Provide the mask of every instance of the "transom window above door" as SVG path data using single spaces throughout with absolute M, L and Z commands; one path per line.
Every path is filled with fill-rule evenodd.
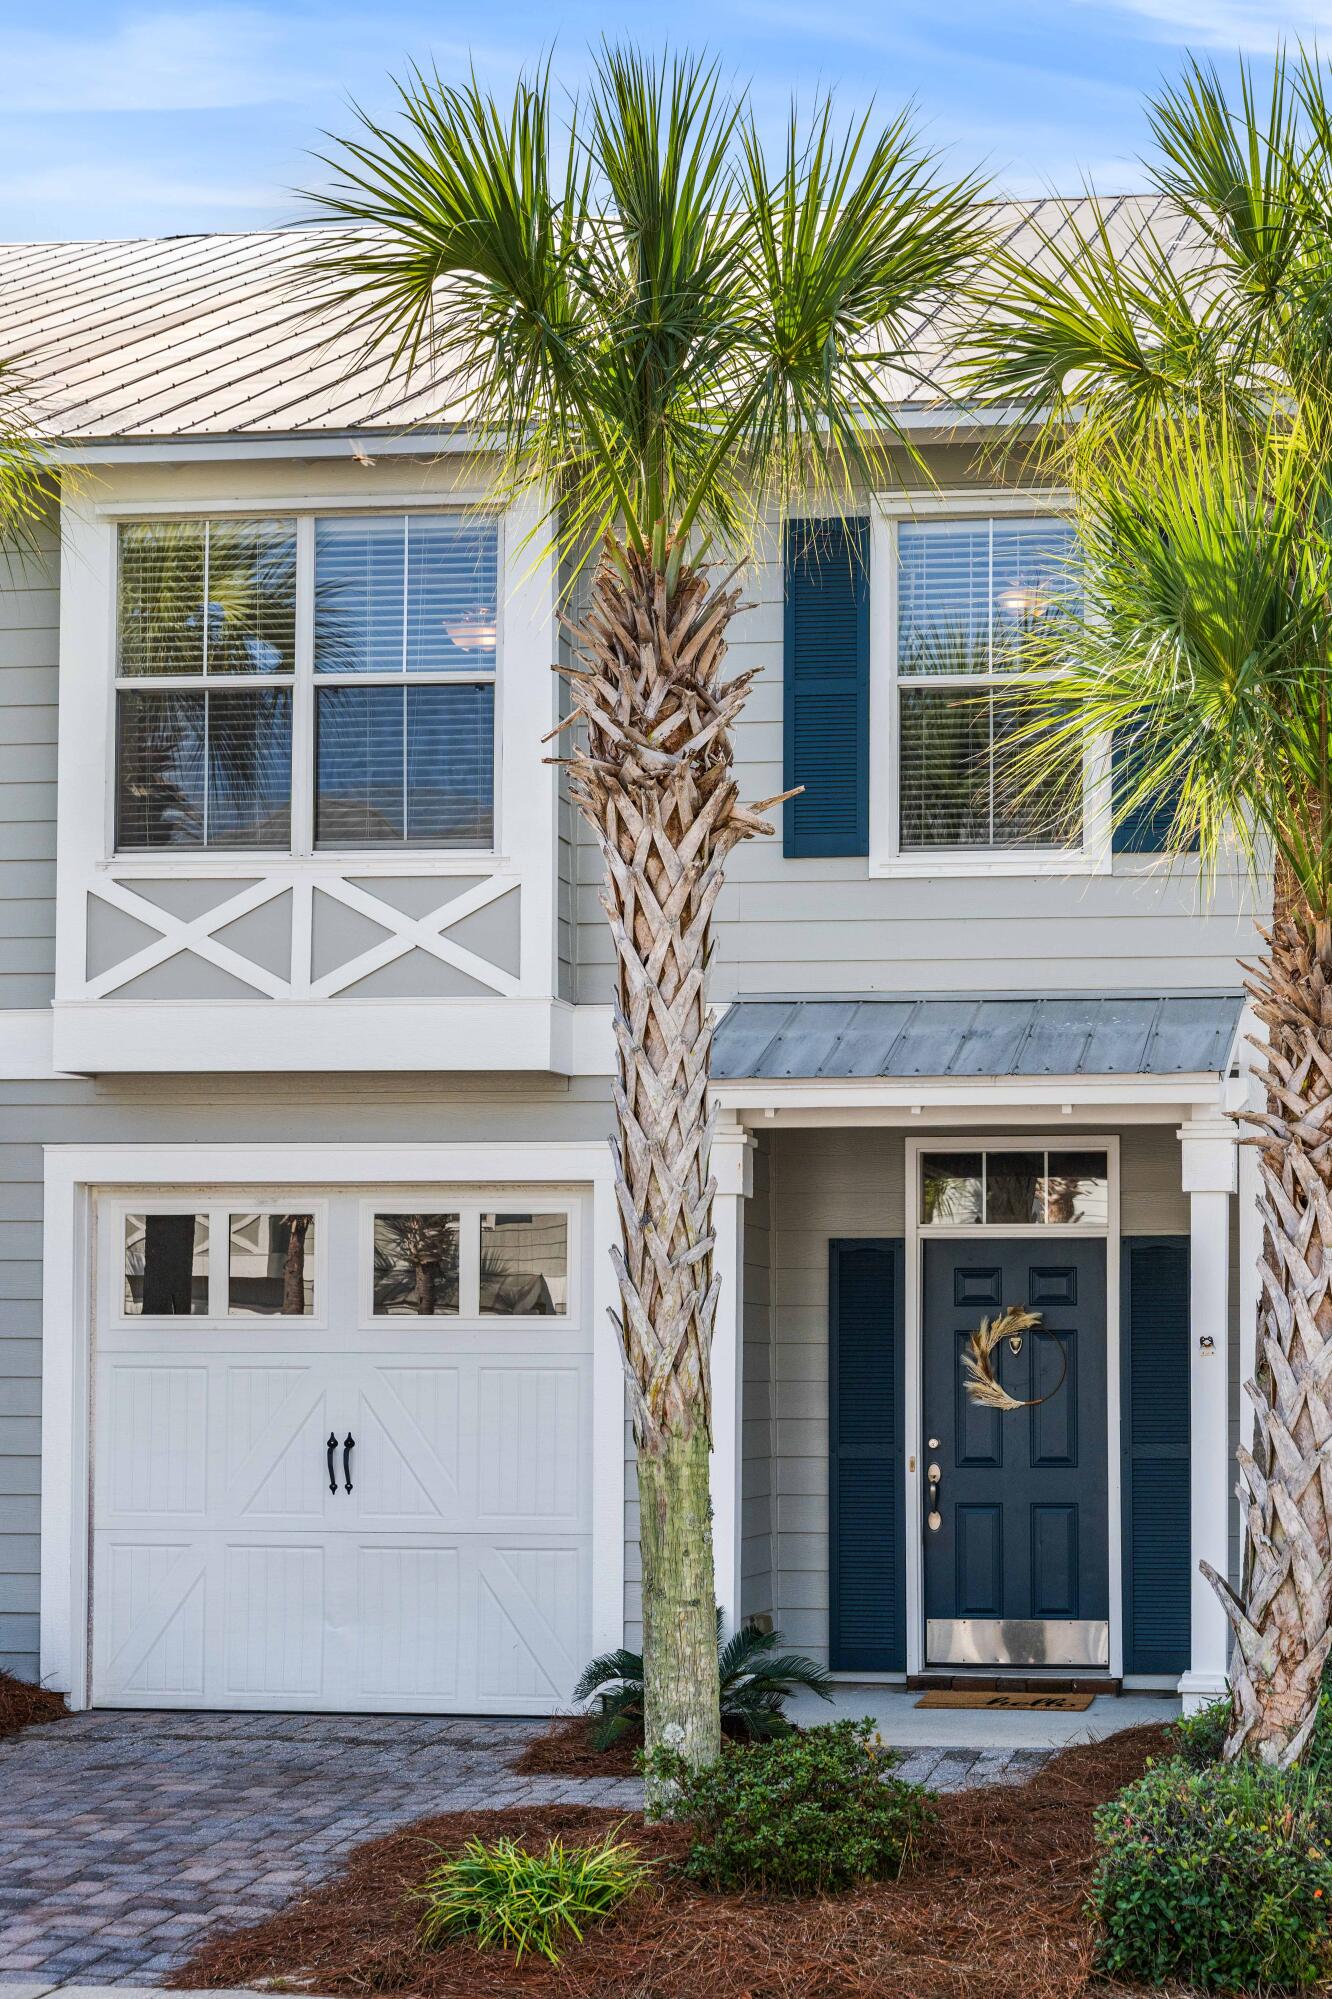
M 127 521 L 119 527 L 117 590 L 116 846 L 120 852 L 190 849 L 295 853 L 397 849 L 490 850 L 494 840 L 495 689 L 500 649 L 498 526 L 492 517 L 458 512 Z
M 1000 516 L 899 520 L 896 525 L 896 610 L 892 639 L 890 727 L 895 741 L 897 850 L 903 854 L 968 851 L 1076 852 L 1083 847 L 1084 791 L 1082 772 L 1068 773 L 1066 755 L 1054 760 L 1047 777 L 1033 771 L 1015 679 L 1024 666 L 1023 638 L 1035 628 L 1077 613 L 1077 591 L 1072 569 L 1074 534 L 1068 521 L 1053 515 L 1013 518 Z
M 923 1226 L 955 1227 L 1017 1226 L 1107 1228 L 1109 1216 L 1108 1156 L 1104 1151 L 1033 1147 L 1029 1149 L 946 1148 L 920 1154 L 920 1215 Z

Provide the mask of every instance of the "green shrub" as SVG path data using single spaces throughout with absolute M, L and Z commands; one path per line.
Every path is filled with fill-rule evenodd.
M 742 1625 L 728 1641 L 723 1635 L 723 1612 L 717 1608 L 717 1635 L 721 1724 L 726 1734 L 764 1741 L 791 1729 L 783 1710 L 792 1689 L 803 1688 L 831 1700 L 831 1677 L 821 1665 L 802 1654 L 780 1652 L 781 1632 L 764 1631 L 752 1622 Z M 590 1660 L 573 1692 L 576 1702 L 596 1697 L 599 1709 L 589 1731 L 594 1747 L 604 1751 L 628 1735 L 643 1736 L 643 1655 L 622 1648 Z
M 617 1827 L 594 1845 L 567 1847 L 556 1837 L 540 1852 L 530 1852 L 505 1838 L 488 1845 L 476 1837 L 434 1869 L 415 1893 L 427 1906 L 421 1925 L 422 1941 L 432 1947 L 457 1936 L 473 1936 L 480 1949 L 500 1947 L 514 1950 L 518 1959 L 533 1949 L 554 1964 L 559 1961 L 559 1946 L 571 1936 L 581 1942 L 584 1924 L 610 1916 L 642 1884 L 652 1863 L 644 1860 L 633 1846 L 617 1839 Z
M 1154 1767 L 1096 1813 L 1096 1831 L 1100 1854 L 1091 1903 L 1101 1925 L 1100 1962 L 1113 1977 L 1155 1985 L 1174 1977 L 1211 1990 L 1234 1991 L 1261 1986 L 1296 1987 L 1314 1983 L 1332 1973 L 1332 1801 L 1307 1771 L 1277 1772 L 1247 1760 L 1194 1770 L 1178 1759 Z
M 1228 1696 L 1216 1700 L 1171 1724 L 1168 1731 L 1171 1753 L 1193 1770 L 1201 1770 L 1219 1762 L 1230 1721 L 1231 1703 Z
M 891 1775 L 895 1754 L 878 1744 L 871 1720 L 818 1726 L 742 1750 L 731 1750 L 702 1771 L 693 1771 L 668 1750 L 654 1752 L 652 1770 L 676 1787 L 673 1816 L 692 1823 L 695 1836 L 684 1870 L 702 1884 L 724 1890 L 747 1886 L 797 1895 L 840 1890 L 865 1880 L 897 1877 L 912 1861 L 928 1821 L 931 1806 L 926 1792 Z

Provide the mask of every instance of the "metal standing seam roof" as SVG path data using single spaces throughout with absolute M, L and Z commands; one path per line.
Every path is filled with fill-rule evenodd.
M 462 415 L 447 379 L 392 377 L 383 361 L 366 360 L 362 336 L 312 310 L 312 297 L 296 285 L 297 268 L 322 232 L 309 228 L 115 241 L 0 244 L 0 355 L 17 362 L 38 422 L 51 438 L 69 440 L 182 438 L 213 435 L 283 435 L 368 429 L 396 432 L 427 423 L 446 427 Z M 1121 250 L 1146 241 L 1166 250 L 1178 269 L 1207 257 L 1204 241 L 1160 196 L 1107 197 L 1101 204 L 1107 233 Z M 936 306 L 923 308 L 906 332 L 907 362 L 888 373 L 884 389 L 905 407 L 933 401 L 946 371 L 949 337 L 945 319 Z M 1006 249 L 1038 264 L 1067 225 L 1065 209 L 1086 226 L 1090 202 L 1045 200 L 988 204 L 994 236 Z
M 1011 995 L 971 998 L 900 996 L 823 999 L 737 999 L 717 1026 L 713 1057 L 713 1080 L 1090 1076 L 1160 1076 L 1219 1073 L 1227 1067 L 1243 1003 L 1240 992 L 1104 997 Z

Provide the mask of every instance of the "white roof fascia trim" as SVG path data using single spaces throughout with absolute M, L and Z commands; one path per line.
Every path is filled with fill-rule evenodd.
M 44 456 L 55 465 L 81 466 L 91 464 L 193 462 L 305 458 L 351 458 L 357 461 L 392 456 L 431 458 L 492 449 L 470 431 L 422 431 L 409 435 L 378 435 L 372 430 L 355 430 L 332 433 L 310 430 L 255 437 L 224 435 L 151 439 L 91 439 L 84 443 L 66 441 L 46 447 Z
M 1215 1104 L 1220 1080 L 1216 1072 L 1166 1075 L 1119 1075 L 1056 1077 L 972 1077 L 949 1079 L 896 1078 L 716 1079 L 710 1085 L 710 1097 L 719 1107 L 739 1111 L 778 1109 L 892 1109 L 943 1108 L 956 1112 L 998 1106 L 1008 1109 L 1072 1106 L 1158 1105 L 1186 1102 Z
M 468 430 L 421 430 L 414 433 L 378 434 L 371 426 L 330 432 L 313 429 L 253 436 L 242 433 L 152 438 L 90 438 L 85 444 L 74 439 L 48 445 L 44 454 L 54 465 L 124 464 L 264 459 L 411 456 L 430 457 L 494 450 L 494 445 Z M 978 409 L 944 404 L 902 408 L 895 421 L 902 432 L 950 434 L 960 431 L 984 431 L 1039 423 L 1040 415 L 1013 408 Z

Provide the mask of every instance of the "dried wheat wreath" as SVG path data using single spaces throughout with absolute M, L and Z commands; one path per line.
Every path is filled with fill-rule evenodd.
M 985 1319 L 971 1336 L 963 1360 L 968 1395 L 976 1403 L 1005 1411 L 1039 1406 L 1058 1392 L 1067 1375 L 1067 1354 L 1061 1342 L 1059 1348 L 1061 1367 L 1059 1378 L 1043 1396 L 1022 1400 L 1012 1397 L 1002 1386 L 995 1375 L 992 1356 L 1004 1338 L 1020 1342 L 1021 1333 L 1041 1325 L 1041 1314 L 1012 1305 L 993 1320 Z

